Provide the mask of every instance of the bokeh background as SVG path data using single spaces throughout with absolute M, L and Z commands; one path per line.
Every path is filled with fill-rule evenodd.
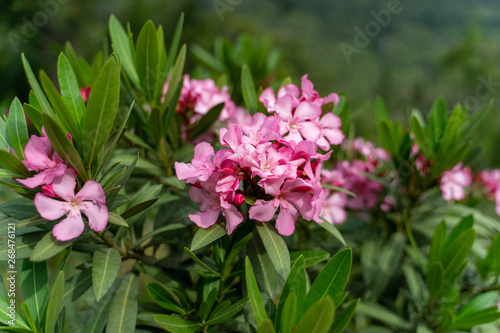
M 58 56 L 66 41 L 70 41 L 78 54 L 91 61 L 96 52 L 104 48 L 109 50 L 108 21 L 110 15 L 115 14 L 122 23 L 129 22 L 136 37 L 144 22 L 149 19 L 165 28 L 167 44 L 181 12 L 186 13 L 182 41 L 189 46 L 196 44 L 212 53 L 217 35 L 234 41 L 241 33 L 257 39 L 268 39 L 281 54 L 277 77 L 290 76 L 297 85 L 305 72 L 323 95 L 332 91 L 348 93 L 356 134 L 376 140 L 373 107 L 376 96 L 383 96 L 392 116 L 406 123 L 411 109 L 416 108 L 425 113 L 436 97 L 442 96 L 451 108 L 454 103 L 469 104 L 470 113 L 479 112 L 489 100 L 500 96 L 500 70 L 497 65 L 500 59 L 500 2 L 492 0 L 467 1 L 463 0 L 359 0 L 355 1 L 247 0 L 107 0 L 0 0 L 0 107 L 4 112 L 15 95 L 26 102 L 29 89 L 20 60 L 21 51 L 25 53 L 35 71 L 41 68 L 54 76 Z M 494 103 L 475 139 L 480 140 L 483 149 L 476 160 L 475 168 L 500 167 L 497 143 L 500 138 L 500 104 Z M 188 71 L 196 65 L 191 57 L 186 65 Z

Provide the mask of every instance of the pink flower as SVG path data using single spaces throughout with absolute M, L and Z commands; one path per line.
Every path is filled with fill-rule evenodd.
M 89 85 L 85 88 L 80 88 L 80 93 L 84 101 L 84 103 L 87 103 L 89 97 L 91 92 L 91 86 Z
M 279 233 L 286 236 L 293 234 L 295 227 L 295 222 L 297 221 L 299 211 L 304 219 L 309 220 L 316 218 L 316 210 L 312 203 L 313 197 L 309 192 L 313 187 L 304 180 L 299 178 L 295 180 L 287 180 L 284 184 L 279 194 L 274 199 L 267 201 L 260 199 L 256 201 L 255 205 L 250 208 L 249 213 L 249 218 L 262 222 L 270 221 L 274 216 L 279 206 L 280 211 L 276 220 L 276 227 Z
M 339 192 L 335 192 L 328 197 L 323 204 L 320 216 L 324 218 L 328 222 L 332 224 L 339 224 L 343 223 L 347 219 L 347 215 L 345 209 L 347 202 L 347 194 Z
M 96 231 L 100 231 L 104 230 L 107 224 L 109 215 L 108 210 L 105 204 L 106 197 L 100 184 L 94 181 L 87 181 L 78 193 L 74 194 L 76 183 L 76 173 L 74 169 L 67 169 L 65 174 L 54 179 L 52 189 L 55 194 L 65 201 L 55 200 L 42 193 L 37 193 L 34 200 L 35 206 L 41 217 L 48 220 L 56 220 L 68 213 L 67 217 L 54 226 L 53 231 L 53 235 L 60 241 L 66 241 L 78 237 L 83 231 L 85 227 L 81 214 L 82 211 L 87 217 L 90 228 Z
M 47 136 L 44 128 L 42 128 L 43 137 L 32 135 L 25 148 L 25 153 L 26 161 L 22 161 L 30 171 L 38 171 L 40 172 L 31 178 L 23 179 L 15 179 L 20 183 L 30 188 L 34 188 L 38 186 L 46 184 L 50 185 L 56 177 L 62 176 L 65 172 L 67 166 L 62 160 L 56 152 L 51 154 L 51 144 Z
M 326 151 L 330 149 L 330 145 L 337 145 L 341 144 L 344 138 L 344 134 L 340 129 L 341 123 L 341 119 L 337 116 L 332 113 L 328 113 L 319 120 L 319 125 L 321 129 L 321 137 L 318 139 L 317 144 L 320 148 Z
M 470 185 L 472 180 L 470 168 L 468 167 L 463 167 L 462 163 L 458 163 L 452 170 L 444 172 L 441 176 L 441 185 L 440 187 L 443 194 L 443 198 L 448 201 L 455 200 L 460 200 L 464 199 L 466 194 L 464 188 Z
M 182 180 L 186 180 L 188 183 L 192 184 L 198 180 L 200 181 L 204 181 L 208 180 L 214 169 L 214 166 L 211 159 L 215 154 L 213 147 L 209 143 L 201 142 L 195 146 L 194 153 L 194 157 L 191 162 L 188 164 L 180 162 L 175 162 L 175 168 L 178 179 Z

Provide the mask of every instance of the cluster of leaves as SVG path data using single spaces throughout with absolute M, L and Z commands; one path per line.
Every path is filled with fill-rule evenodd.
M 499 319 L 500 314 L 495 305 L 500 273 L 500 224 L 470 205 L 445 203 L 436 190 L 441 173 L 473 157 L 468 139 L 487 110 L 473 120 L 461 106 L 456 106 L 449 116 L 443 100 L 437 100 L 425 120 L 417 110 L 412 112 L 409 131 L 400 123 L 391 121 L 381 99 L 376 101 L 375 114 L 380 142 L 391 155 L 391 161 L 382 166 L 384 179 L 367 175 L 383 185 L 383 194 L 394 199 L 391 212 L 383 212 L 377 205 L 364 216 L 351 215 L 339 229 L 328 223 L 308 223 L 299 219 L 295 235 L 284 240 L 271 224 L 247 220 L 229 236 L 220 221 L 207 229 L 197 229 L 186 216 L 198 210 L 188 197 L 186 186 L 173 175 L 173 162 L 191 160 L 194 140 L 212 128 L 223 107 L 215 106 L 189 128 L 186 135 L 182 135 L 182 120 L 176 111 L 182 86 L 187 47 L 179 45 L 183 22 L 181 15 L 167 52 L 163 28 L 148 21 L 136 37 L 113 16 L 109 19 L 109 30 L 114 54 L 98 53 L 91 64 L 76 55 L 69 43 L 57 62 L 58 90 L 45 71 L 35 76 L 25 56 L 21 57 L 32 91 L 26 105 L 14 98 L 8 116 L 0 120 L 0 181 L 24 197 L 0 204 L 0 257 L 3 265 L 18 264 L 21 280 L 17 293 L 16 327 L 8 327 L 9 315 L 0 310 L 1 329 L 23 332 L 61 332 L 80 329 L 89 332 L 159 332 L 235 331 L 250 332 L 385 332 L 415 330 L 419 332 L 464 330 Z M 12 179 L 32 177 L 22 161 L 29 134 L 41 135 L 43 127 L 60 158 L 77 171 L 79 185 L 91 179 L 100 183 L 105 193 L 110 222 L 104 232 L 85 231 L 80 237 L 66 242 L 58 242 L 50 232 L 55 223 L 41 218 L 31 200 L 40 190 L 27 188 Z M 191 54 L 218 82 L 228 83 L 235 101 L 242 102 L 252 114 L 263 108 L 256 97 L 272 80 L 278 57 L 268 44 L 242 37 L 234 45 L 225 40 L 217 40 L 214 56 L 194 46 Z M 347 97 L 342 95 L 338 104 L 325 104 L 322 113 L 332 112 L 341 118 L 343 132 L 351 130 Z M 417 166 L 417 157 L 410 151 L 415 143 L 429 162 L 425 175 Z M 349 158 L 349 149 L 334 148 L 332 162 Z M 15 224 L 15 259 L 9 251 L 9 228 Z M 79 92 L 90 85 L 90 98 L 85 102 Z M 83 304 L 88 314 L 75 316 L 74 308 Z M 3 292 L 0 303 L 5 310 L 9 298 Z M 254 202 L 249 197 L 241 208 L 247 211 Z M 292 81 L 287 79 L 271 84 L 284 86 Z M 7 274 L 1 276 L 7 289 Z M 24 111 L 33 125 L 28 127 Z

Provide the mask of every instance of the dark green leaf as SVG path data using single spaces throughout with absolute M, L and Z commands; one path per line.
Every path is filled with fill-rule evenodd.
M 221 103 L 215 106 L 202 117 L 190 133 L 189 137 L 189 141 L 191 141 L 200 135 L 206 133 L 212 126 L 217 120 L 225 104 Z
M 62 98 L 70 114 L 76 122 L 78 128 L 81 129 L 85 112 L 85 105 L 82 97 L 80 91 L 77 79 L 69 61 L 63 53 L 61 53 L 58 60 L 58 79 L 61 92 Z
M 172 98 L 177 90 L 179 86 L 183 81 L 183 77 L 182 73 L 184 69 L 185 60 L 186 54 L 186 45 L 183 45 L 178 55 L 173 68 L 172 71 L 171 77 L 164 101 L 161 107 L 161 114 L 163 115 L 164 112 L 169 105 Z
M 149 294 L 153 299 L 157 303 L 162 307 L 166 309 L 171 311 L 176 312 L 182 315 L 186 314 L 186 311 L 180 307 L 180 305 L 172 295 L 164 287 L 159 284 L 155 282 L 151 282 L 147 284 L 147 290 Z
M 26 167 L 19 158 L 12 154 L 4 150 L 0 150 L 0 166 L 7 170 L 12 172 L 20 176 L 20 178 L 26 177 L 30 177 L 32 176 Z
M 411 329 L 412 324 L 386 308 L 378 304 L 366 302 L 359 302 L 357 309 L 357 313 L 360 313 L 382 322 L 395 326 L 402 329 L 407 330 Z
M 430 267 L 427 273 L 426 280 L 427 287 L 431 296 L 438 296 L 442 288 L 444 274 L 444 270 L 443 267 L 440 262 L 434 262 Z
M 109 31 L 112 43 L 117 54 L 123 65 L 125 71 L 132 82 L 136 87 L 140 87 L 139 77 L 137 73 L 136 69 L 132 55 L 131 46 L 129 43 L 129 39 L 123 27 L 117 18 L 112 14 L 109 20 Z
M 65 286 L 64 290 L 63 299 L 64 304 L 66 305 L 78 299 L 85 292 L 92 286 L 92 268 L 88 268 L 73 276 L 65 282 Z
M 241 71 L 241 86 L 243 99 L 245 103 L 246 108 L 253 114 L 257 111 L 257 98 L 256 91 L 252 75 L 249 68 L 244 64 Z
M 253 237 L 248 246 L 247 253 L 252 264 L 257 281 L 260 286 L 266 293 L 270 298 L 274 298 L 276 296 L 278 288 L 278 275 L 272 264 L 272 263 L 259 237 Z
M 174 317 L 169 315 L 156 315 L 155 320 L 160 326 L 173 333 L 193 333 L 200 329 L 201 325 L 197 323 L 186 320 L 178 317 Z
M 17 260 L 28 258 L 30 257 L 37 243 L 41 240 L 46 231 L 31 233 L 16 237 L 16 251 L 15 255 Z M 9 259 L 8 246 L 8 238 L 6 238 L 0 242 L 0 261 L 6 261 Z
M 46 262 L 32 262 L 28 259 L 23 260 L 21 279 L 21 285 L 23 300 L 27 305 L 30 310 L 36 324 L 38 324 L 42 317 L 44 300 L 48 291 L 48 279 L 47 266 Z
M 209 267 L 204 263 L 192 252 L 186 247 L 184 247 L 184 251 L 201 267 L 210 272 L 220 277 L 222 275 Z
M 244 298 L 231 305 L 225 302 L 220 305 L 216 308 L 214 310 L 206 323 L 208 325 L 213 325 L 222 323 L 226 321 L 234 316 L 244 308 L 249 302 L 249 298 Z
M 377 96 L 375 103 L 375 117 L 377 125 L 380 121 L 384 120 L 389 121 L 389 118 L 387 110 L 383 100 L 381 96 Z
M 64 49 L 64 52 L 71 65 L 73 70 L 74 70 L 75 76 L 78 81 L 78 85 L 81 87 L 85 87 L 86 86 L 85 75 L 82 68 L 81 63 L 78 58 L 70 42 L 66 42 Z
M 355 312 L 359 302 L 359 300 L 355 300 L 351 302 L 350 302 L 348 306 L 338 314 L 335 318 L 332 325 L 331 330 L 332 333 L 342 333 L 349 323 L 351 319 Z
M 11 143 L 10 140 L 8 125 L 7 124 L 1 116 L 0 118 L 0 149 L 5 150 L 9 149 L 8 148 L 12 149 L 13 148 Z
M 176 56 L 179 45 L 182 32 L 183 25 L 184 19 L 184 13 L 181 13 L 181 14 L 177 23 L 176 27 L 171 43 L 169 50 L 167 62 L 166 66 L 166 70 L 169 70 L 174 62 L 175 56 Z
M 144 89 L 146 96 L 150 102 L 153 102 L 155 95 L 159 69 L 159 54 L 157 33 L 154 24 L 150 21 L 148 21 L 141 30 L 138 38 L 136 48 L 137 70 L 139 79 L 141 84 Z
M 93 311 L 92 311 L 88 320 L 85 326 L 85 333 L 102 333 L 104 329 L 109 311 L 110 307 L 109 306 L 112 299 L 112 293 L 108 293 L 96 304 L 97 306 L 92 307 Z M 89 275 L 89 281 L 90 279 L 90 273 Z
M 68 247 L 74 242 L 75 239 L 63 242 L 59 241 L 53 236 L 52 231 L 50 231 L 37 243 L 33 250 L 33 252 L 30 258 L 33 261 L 43 261 L 52 257 Z
M 45 332 L 53 332 L 55 326 L 60 313 L 63 307 L 64 278 L 64 271 L 60 271 L 56 277 L 54 282 L 52 286 L 47 305 L 47 310 L 45 318 Z
M 178 230 L 186 227 L 185 225 L 178 223 L 173 223 L 175 224 L 166 225 L 157 229 L 156 229 L 142 237 L 138 240 L 131 246 L 129 247 L 130 251 L 134 249 L 145 241 L 153 237 L 154 236 L 171 231 Z
M 92 279 L 96 300 L 99 301 L 107 292 L 112 285 L 116 278 L 121 265 L 121 254 L 114 248 L 109 248 L 107 249 L 101 249 L 94 252 L 92 270 Z
M 390 239 L 382 248 L 378 256 L 377 265 L 378 273 L 374 279 L 374 282 L 372 288 L 375 297 L 379 297 L 387 287 L 393 275 L 400 266 L 400 262 L 404 247 L 406 238 L 403 233 L 395 233 Z

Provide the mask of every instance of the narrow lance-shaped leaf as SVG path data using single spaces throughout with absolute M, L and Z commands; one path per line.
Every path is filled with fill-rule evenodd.
M 33 254 L 32 254 L 30 259 L 33 261 L 43 261 L 52 257 L 62 251 L 69 246 L 75 241 L 71 240 L 64 242 L 58 241 L 53 235 L 51 230 L 39 241 L 33 250 Z
M 250 71 L 247 65 L 243 65 L 241 73 L 241 81 L 242 93 L 246 108 L 253 114 L 257 111 L 257 97 L 254 82 Z
M 260 326 L 267 317 L 262 299 L 253 270 L 251 263 L 248 256 L 245 261 L 245 270 L 246 284 L 248 293 L 252 308 L 257 324 Z
M 26 167 L 19 158 L 12 154 L 4 150 L 0 150 L 0 166 L 5 169 L 14 173 L 22 177 L 30 177 L 32 176 Z
M 114 55 L 111 55 L 103 67 L 100 74 L 95 83 L 88 101 L 87 109 L 83 124 L 83 128 L 82 133 L 85 133 L 82 139 L 83 152 L 87 167 L 88 168 L 95 159 L 109 136 L 117 113 L 120 89 L 120 67 Z
M 168 87 L 163 104 L 161 106 L 161 114 L 163 115 L 172 98 L 177 90 L 179 84 L 182 84 L 183 77 L 182 73 L 184 68 L 186 53 L 186 45 L 183 45 L 178 55 L 174 65 Z
M 61 92 L 62 98 L 68 109 L 70 114 L 76 122 L 78 128 L 81 129 L 84 115 L 85 115 L 85 105 L 81 95 L 77 79 L 69 61 L 63 53 L 61 53 L 58 60 L 58 79 Z
M 279 234 L 271 227 L 266 223 L 256 225 L 256 228 L 260 236 L 273 265 L 275 267 L 276 271 L 283 281 L 285 281 L 290 271 L 290 257 L 288 249 L 285 242 Z
M 106 333 L 119 333 L 134 332 L 136 324 L 138 305 L 139 283 L 139 278 L 135 275 L 131 273 L 128 273 L 121 282 L 112 300 L 109 312 L 107 325 L 106 326 Z
M 137 73 L 136 69 L 132 55 L 131 48 L 127 34 L 118 19 L 112 14 L 109 20 L 109 28 L 111 40 L 113 44 L 115 50 L 117 54 L 123 65 L 125 71 L 132 82 L 136 87 L 140 87 L 139 81 L 139 77 Z
M 44 300 L 48 291 L 48 281 L 47 266 L 46 262 L 33 262 L 29 260 L 23 260 L 22 272 L 21 276 L 22 282 L 22 293 L 24 302 L 28 305 L 34 320 L 38 324 L 41 319 L 42 315 Z
M 155 320 L 160 326 L 171 332 L 176 333 L 193 333 L 197 331 L 201 328 L 201 324 L 186 320 L 181 318 L 168 315 L 156 315 Z
M 205 229 L 200 227 L 196 232 L 191 243 L 191 251 L 195 251 L 201 248 L 210 244 L 216 240 L 222 237 L 227 233 L 225 229 L 219 224 L 214 224 L 209 228 Z
M 37 100 L 40 104 L 40 109 L 44 111 L 49 113 L 54 114 L 54 112 L 52 108 L 44 94 L 24 54 L 24 53 L 21 56 L 23 64 L 24 69 L 31 87 L 35 96 Z
M 332 324 L 331 331 L 333 333 L 342 333 L 349 323 L 356 310 L 359 300 L 354 300 L 341 312 L 336 316 Z
M 312 305 L 307 311 L 301 319 L 297 325 L 296 329 L 293 331 L 296 333 L 328 333 L 333 320 L 335 305 L 330 297 L 326 297 L 319 300 Z
M 159 55 L 157 34 L 154 25 L 151 21 L 148 21 L 141 30 L 138 38 L 136 48 L 137 70 L 141 85 L 144 89 L 146 96 L 150 102 L 154 102 L 154 98 L 158 77 Z
M 53 332 L 55 326 L 60 313 L 63 307 L 63 302 L 64 280 L 64 271 L 60 271 L 56 277 L 55 281 L 51 289 L 51 291 L 47 305 L 46 311 L 45 324 L 45 332 Z
M 22 106 L 17 96 L 12 102 L 9 109 L 8 126 L 10 138 L 10 141 L 17 155 L 21 159 L 25 159 L 24 148 L 28 142 L 28 133 L 24 111 Z
M 106 293 L 112 285 L 119 271 L 121 263 L 121 254 L 114 248 L 109 248 L 107 249 L 101 249 L 94 252 L 92 271 L 92 279 L 96 300 L 99 301 Z
M 3 118 L 0 117 L 0 149 L 7 150 L 8 148 L 12 148 L 12 146 L 10 140 L 9 132 L 7 123 L 5 122 Z

